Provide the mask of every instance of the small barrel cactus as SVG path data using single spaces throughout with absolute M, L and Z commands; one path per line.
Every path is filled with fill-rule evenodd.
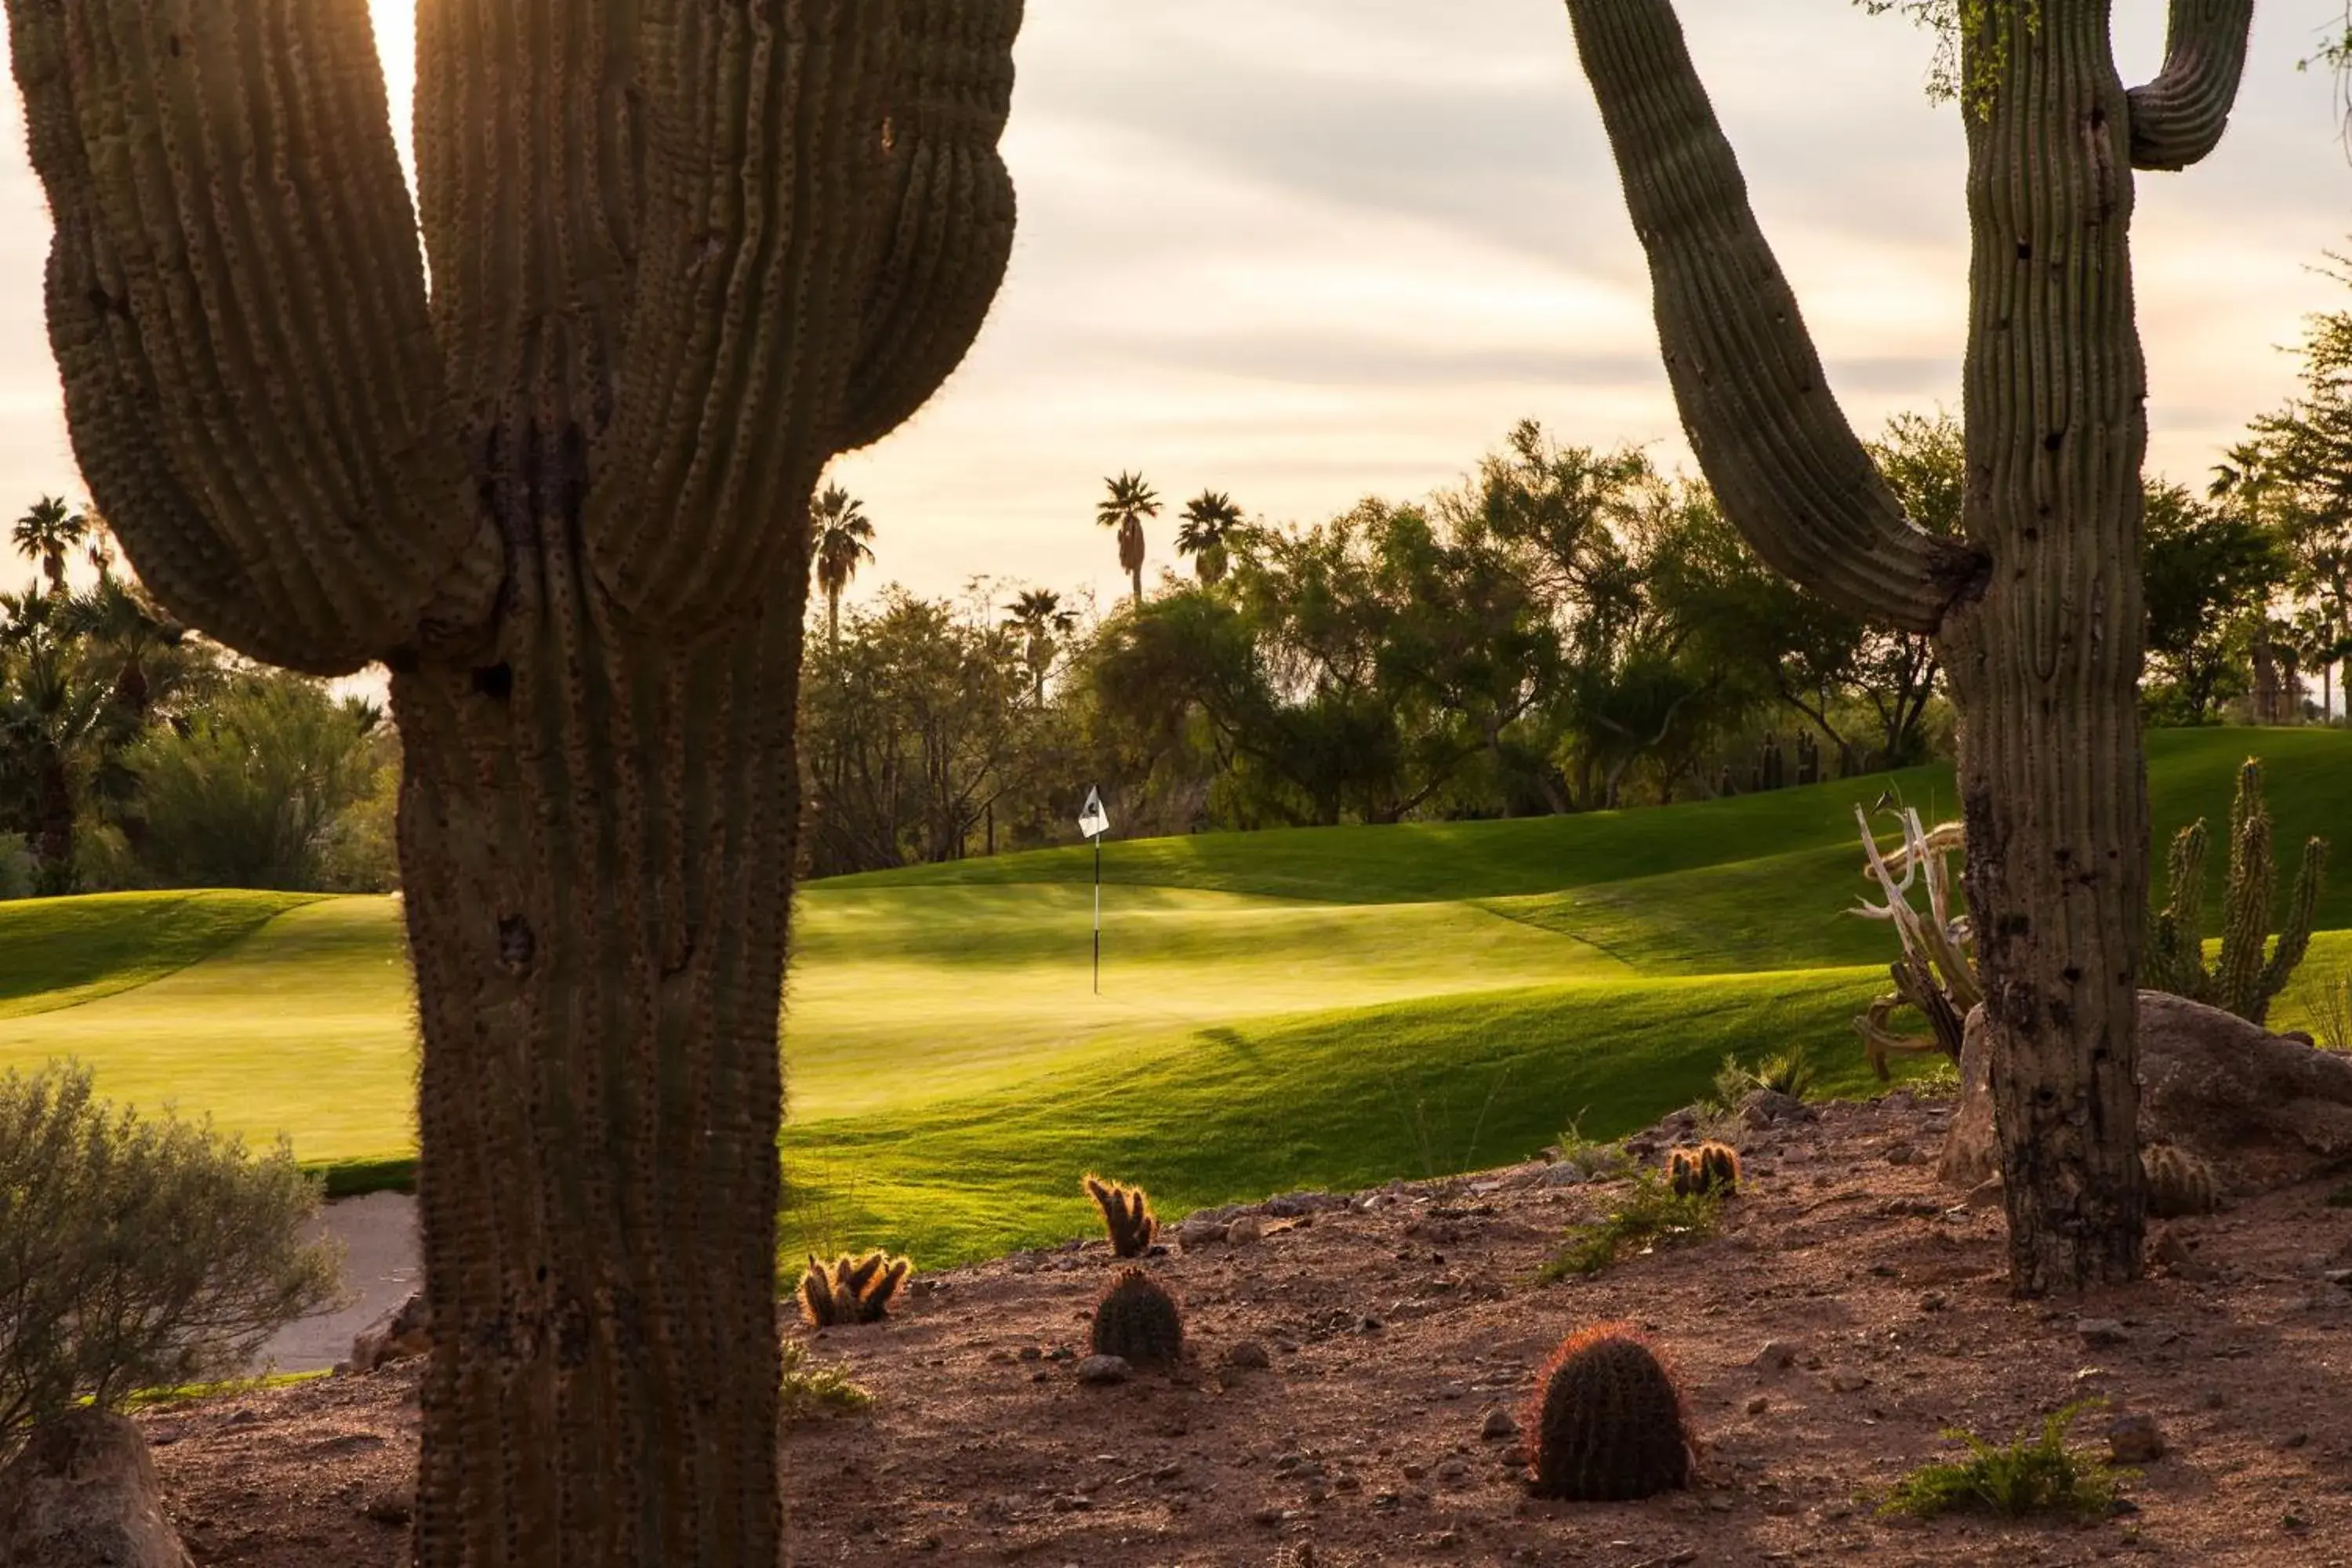
M 1726 1197 L 1737 1194 L 1740 1178 L 1739 1158 L 1734 1147 L 1719 1142 L 1710 1141 L 1670 1151 L 1666 1168 L 1670 1185 L 1677 1195 L 1713 1194 Z
M 1540 1496 L 1582 1501 L 1611 1501 L 1641 1499 L 1690 1483 L 1695 1447 L 1680 1388 L 1646 1339 L 1624 1324 L 1607 1324 L 1582 1331 L 1564 1341 L 1539 1380 L 1536 1405 L 1524 1425 L 1534 1436 L 1530 1489 Z
M 2150 1143 L 2141 1150 L 2146 1183 L 2147 1213 L 2158 1218 L 2169 1218 L 2213 1213 L 2221 1207 L 2221 1184 L 2210 1164 L 2186 1151 L 2167 1143 Z
M 828 1267 L 811 1255 L 798 1293 L 803 1318 L 813 1328 L 876 1322 L 885 1317 L 891 1300 L 911 1271 L 911 1261 L 877 1250 L 855 1258 L 843 1255 Z
M 1115 1256 L 1123 1259 L 1145 1257 L 1157 1235 L 1158 1224 L 1143 1189 L 1104 1180 L 1091 1173 L 1084 1177 L 1084 1188 L 1101 1211 Z
M 1091 1345 L 1093 1354 L 1119 1357 L 1136 1365 L 1173 1365 L 1181 1357 L 1183 1341 L 1182 1317 L 1177 1302 L 1164 1287 L 1140 1268 L 1125 1269 L 1102 1295 L 1092 1321 Z

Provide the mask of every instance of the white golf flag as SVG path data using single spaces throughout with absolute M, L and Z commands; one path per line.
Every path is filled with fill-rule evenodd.
M 1097 788 L 1090 786 L 1078 822 L 1082 834 L 1090 839 L 1106 833 L 1109 825 L 1106 811 Z

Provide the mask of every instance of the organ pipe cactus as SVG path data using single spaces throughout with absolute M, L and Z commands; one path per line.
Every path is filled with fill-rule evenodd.
M 779 1559 L 774 1269 L 781 977 L 797 813 L 793 736 L 814 481 L 833 455 L 880 437 L 923 402 L 964 354 L 1000 282 L 1013 230 L 1012 187 L 999 155 L 1021 0 L 418 0 L 415 210 L 409 205 L 364 0 L 5 0 L 14 68 L 55 225 L 47 310 L 79 468 L 146 584 L 173 613 L 250 656 L 321 674 L 386 664 L 405 758 L 398 832 L 421 1027 L 422 1242 L 434 1347 L 424 1384 L 415 1550 L 425 1564 L 772 1564 Z
M 2183 828 L 2173 840 L 2168 861 L 2167 901 L 2152 920 L 2147 965 L 2147 986 L 2216 1006 L 2259 1025 L 2306 952 L 2329 846 L 2321 838 L 2307 839 L 2274 948 L 2268 933 L 2275 880 L 2271 820 L 2263 795 L 2260 760 L 2249 758 L 2242 766 L 2231 810 L 2230 862 L 2225 883 L 2221 952 L 2210 973 L 2204 960 L 2201 921 L 2208 834 L 2203 818 Z
M 2135 1143 L 2135 978 L 2146 903 L 2147 802 L 2137 702 L 2145 618 L 2138 563 L 2147 379 L 2134 314 L 2129 235 L 2137 169 L 2182 169 L 2218 145 L 2242 75 L 2252 0 L 2172 0 L 2167 58 L 2156 80 L 2127 92 L 2113 61 L 2109 0 L 1986 0 L 1958 6 L 1967 123 L 1972 279 L 1963 398 L 1968 479 L 1960 542 L 1936 538 L 1906 518 L 1832 395 L 1795 300 L 1751 211 L 1737 161 L 1690 60 L 1671 0 L 1568 0 L 1568 10 L 1651 270 L 1663 354 L 1686 432 L 1726 513 L 1768 563 L 1853 614 L 1936 637 L 1960 720 L 1959 787 L 1969 849 L 1966 879 L 1986 997 L 2010 1231 L 2012 1288 L 2024 1296 L 2137 1275 L 2145 1200 Z

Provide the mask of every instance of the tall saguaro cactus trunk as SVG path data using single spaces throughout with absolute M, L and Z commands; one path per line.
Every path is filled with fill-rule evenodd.
M 2143 637 L 2138 538 L 2146 375 L 2134 318 L 2128 241 L 2135 168 L 2184 168 L 2219 142 L 2241 74 L 2252 0 L 2173 0 L 2168 58 L 2158 80 L 2126 94 L 2113 65 L 2108 0 L 1990 0 L 1963 47 L 1963 73 L 1982 100 L 1969 110 L 1971 311 L 1964 390 L 1968 464 L 1964 545 L 1931 538 L 1905 519 L 1836 405 L 1791 293 L 1752 214 L 1734 153 L 1713 115 L 1668 0 L 1567 0 L 1652 274 L 1663 352 L 1689 437 L 1729 517 L 1770 564 L 1856 615 L 1937 636 L 1958 710 L 1969 892 L 1987 1000 L 2016 1291 L 2028 1295 L 2135 1277 L 2140 1267 L 2144 1203 L 2136 1142 L 2135 978 L 2146 897 L 2147 804 L 2137 703 Z
M 364 0 L 5 0 L 34 157 L 57 223 L 47 301 L 78 460 L 141 574 L 174 613 L 254 657 L 327 674 L 387 664 L 407 760 L 399 837 L 423 1034 L 420 1192 L 433 1352 L 425 1381 L 416 1544 L 422 1564 L 760 1564 L 779 1559 L 773 1240 L 781 1081 L 777 1026 L 796 817 L 794 709 L 808 584 L 808 497 L 824 461 L 898 425 L 962 358 L 1000 282 L 1013 234 L 1012 191 L 999 155 L 1021 0 L 419 0 L 416 214 L 396 162 Z

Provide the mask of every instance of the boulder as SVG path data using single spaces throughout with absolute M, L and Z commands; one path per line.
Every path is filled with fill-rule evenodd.
M 121 1415 L 84 1407 L 37 1426 L 19 1453 L 0 1472 L 0 1568 L 193 1568 L 191 1558 L 166 1518 L 158 1479 L 146 1444 L 136 1426 Z
M 425 1354 L 430 1345 L 424 1299 L 420 1291 L 413 1291 L 400 1304 L 354 1336 L 349 1365 L 352 1373 L 369 1373 L 387 1363 Z
M 2273 1034 L 2226 1012 L 2162 993 L 2140 992 L 2137 1071 L 2141 1087 L 2139 1135 L 2142 1143 L 2170 1143 L 2200 1156 L 2231 1185 L 2257 1190 L 2302 1181 L 2352 1162 L 2352 1055 L 2316 1048 L 2305 1037 Z M 1999 1163 L 1982 1008 L 1970 1013 L 1964 1034 L 1959 1103 L 1938 1160 L 1938 1178 L 1955 1188 L 1974 1188 L 1998 1172 Z

